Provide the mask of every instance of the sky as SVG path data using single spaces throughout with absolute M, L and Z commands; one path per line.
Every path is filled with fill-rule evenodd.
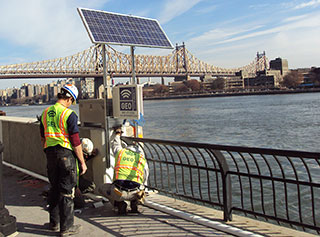
M 69 56 L 89 48 L 92 44 L 76 9 L 79 7 L 157 19 L 173 45 L 185 43 L 187 49 L 197 58 L 212 65 L 227 68 L 237 68 L 248 64 L 253 61 L 257 53 L 265 51 L 269 60 L 280 57 L 288 60 L 290 69 L 315 66 L 320 67 L 320 0 L 220 0 L 0 0 L 0 65 L 5 65 L 45 60 Z M 53 79 L 31 80 L 21 80 L 0 80 L 0 89 L 16 86 L 19 87 L 22 83 L 39 84 L 47 84 Z M 166 55 L 170 54 L 172 50 L 137 47 L 134 53 L 139 54 Z M 115 48 L 129 54 L 129 46 L 119 46 Z

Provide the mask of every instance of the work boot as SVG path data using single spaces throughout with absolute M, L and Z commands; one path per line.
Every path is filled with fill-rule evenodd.
M 127 213 L 127 203 L 123 201 L 122 202 L 118 202 L 118 214 L 121 215 L 126 215 Z
M 55 232 L 59 230 L 59 224 L 49 223 L 47 223 L 45 224 L 46 228 L 47 228 L 52 231 L 56 231 Z
M 82 227 L 81 225 L 75 225 L 71 226 L 68 230 L 62 231 L 60 232 L 60 236 L 62 237 L 67 236 L 74 235 L 79 233 Z
M 130 205 L 131 211 L 129 212 L 134 213 L 139 213 L 138 206 L 137 207 L 138 201 L 136 200 L 132 201 L 131 200 Z
M 86 205 L 86 203 L 83 195 L 79 195 L 81 196 L 76 196 L 74 199 L 74 209 L 81 209 L 85 207 Z

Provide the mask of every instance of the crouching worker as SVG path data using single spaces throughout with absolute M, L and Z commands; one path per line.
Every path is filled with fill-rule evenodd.
M 117 209 L 119 215 L 125 215 L 127 212 L 127 205 L 126 201 L 130 202 L 131 213 L 139 213 L 138 209 L 138 205 L 144 202 L 145 193 L 144 190 L 147 183 L 149 172 L 147 163 L 143 152 L 138 145 L 130 145 L 124 148 L 123 149 L 120 137 L 122 132 L 119 126 L 114 128 L 115 137 L 111 142 L 111 144 L 115 159 L 113 182 L 112 184 L 104 184 L 99 188 L 99 192 L 104 196 L 108 198 L 112 205 Z
M 95 183 L 93 181 L 86 179 L 83 175 L 79 176 L 78 174 L 77 186 L 75 191 L 74 206 L 75 209 L 80 209 L 85 207 L 86 204 L 84 195 L 82 194 L 93 193 L 96 187 Z M 98 148 L 94 148 L 94 145 L 92 141 L 88 138 L 80 138 L 84 158 L 85 162 L 86 162 L 97 156 L 98 152 Z M 80 173 L 81 169 L 80 171 L 78 168 L 77 173 Z

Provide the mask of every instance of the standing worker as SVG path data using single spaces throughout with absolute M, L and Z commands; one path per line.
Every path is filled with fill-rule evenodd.
M 122 147 L 122 145 L 120 137 L 122 133 L 122 126 L 117 124 L 114 128 L 115 136 L 111 143 L 115 159 L 113 180 L 113 184 L 104 184 L 99 188 L 99 192 L 110 200 L 113 206 L 118 209 L 118 214 L 123 215 L 127 214 L 127 203 L 124 201 L 130 201 L 131 213 L 138 213 L 138 204 L 143 202 L 145 194 L 144 191 L 147 181 L 149 173 L 148 165 L 144 154 L 138 145 L 130 145 L 126 147 Z
M 67 236 L 79 233 L 81 225 L 74 225 L 74 201 L 73 201 L 77 179 L 77 158 L 79 163 L 80 175 L 85 174 L 87 167 L 84 158 L 81 144 L 79 136 L 79 129 L 77 124 L 78 118 L 75 112 L 69 108 L 71 104 L 75 104 L 78 94 L 77 88 L 74 85 L 68 84 L 63 87 L 58 95 L 58 101 L 53 105 L 49 107 L 42 113 L 40 126 L 41 140 L 47 159 L 47 172 L 51 187 L 48 195 L 49 211 L 49 227 L 51 230 L 58 231 L 60 226 L 60 236 Z

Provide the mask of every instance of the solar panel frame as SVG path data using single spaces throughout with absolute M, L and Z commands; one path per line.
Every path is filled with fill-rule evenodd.
M 85 8 L 77 8 L 78 11 L 87 31 L 92 42 L 96 44 L 109 44 L 120 45 L 135 46 L 157 48 L 162 48 L 171 49 L 173 48 L 172 44 L 163 30 L 159 22 L 155 19 L 122 14 L 98 10 L 94 10 Z

